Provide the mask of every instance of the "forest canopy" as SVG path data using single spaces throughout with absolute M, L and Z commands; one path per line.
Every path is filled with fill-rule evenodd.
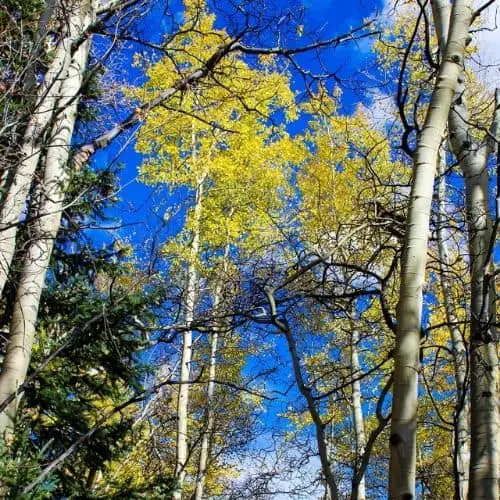
M 494 0 L 394 0 L 310 2 L 299 0 L 3 0 L 0 11 L 0 499 L 286 499 L 497 500 L 500 496 L 499 334 L 500 106 L 498 2 Z

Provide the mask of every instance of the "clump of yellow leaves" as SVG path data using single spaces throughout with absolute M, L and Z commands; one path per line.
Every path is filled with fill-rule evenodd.
M 282 206 L 288 193 L 286 165 L 300 160 L 303 150 L 287 133 L 277 114 L 288 120 L 295 118 L 297 113 L 288 73 L 272 58 L 265 58 L 257 68 L 251 68 L 238 54 L 230 54 L 222 60 L 215 73 L 148 114 L 137 140 L 137 150 L 147 156 L 140 170 L 142 180 L 149 184 L 165 184 L 172 188 L 184 186 L 195 190 L 203 183 L 203 194 L 201 214 L 188 213 L 184 231 L 178 242 L 183 248 L 195 228 L 199 230 L 202 247 L 219 248 L 227 244 L 251 247 L 264 242 L 269 235 L 270 222 Z M 179 77 L 195 70 L 228 39 L 228 34 L 214 27 L 215 17 L 198 8 L 199 2 L 189 2 L 185 6 L 197 9 L 196 27 L 191 18 L 186 25 L 186 33 L 176 38 L 166 47 L 169 55 L 147 69 L 148 83 L 135 92 L 135 97 L 146 103 L 172 85 Z M 175 251 L 170 243 L 169 252 Z
M 312 152 L 298 176 L 298 184 L 302 197 L 300 218 L 305 238 L 314 249 L 324 252 L 339 245 L 344 237 L 352 243 L 354 233 L 360 234 L 356 228 L 362 229 L 368 212 L 372 211 L 375 203 L 389 202 L 393 199 L 394 191 L 391 187 L 391 181 L 402 177 L 402 165 L 392 160 L 390 144 L 382 132 L 373 128 L 366 114 L 360 108 L 351 116 L 339 114 L 332 98 L 328 98 L 323 95 L 320 100 L 320 109 L 314 103 L 307 109 L 316 113 L 316 117 L 310 124 L 310 131 L 306 139 L 309 143 Z M 360 248 L 366 249 L 366 243 L 359 236 Z

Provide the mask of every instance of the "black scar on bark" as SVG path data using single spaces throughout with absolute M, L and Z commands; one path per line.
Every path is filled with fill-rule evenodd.
M 394 433 L 390 435 L 389 442 L 391 446 L 395 446 L 402 442 L 403 440 L 399 434 L 395 433 Z

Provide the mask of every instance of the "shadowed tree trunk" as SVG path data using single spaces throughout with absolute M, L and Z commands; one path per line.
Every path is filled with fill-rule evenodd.
M 469 135 L 467 126 L 468 116 L 462 95 L 464 90 L 462 80 L 458 89 L 454 107 L 450 115 L 450 141 L 455 155 L 459 161 L 465 181 L 466 205 L 469 245 L 471 284 L 471 330 L 470 353 L 471 399 L 471 447 L 469 499 L 499 499 L 499 449 L 498 372 L 498 357 L 496 348 L 495 315 L 495 305 L 490 302 L 496 297 L 495 280 L 488 273 L 492 255 L 494 237 L 489 206 L 489 197 L 487 163 L 491 152 L 491 145 L 474 145 Z M 500 118 L 500 98 L 498 90 L 492 135 L 498 139 L 498 122 Z
M 498 357 L 496 345 L 497 335 L 495 330 L 496 300 L 495 278 L 489 274 L 495 238 L 489 206 L 488 172 L 487 168 L 492 152 L 497 151 L 500 134 L 500 91 L 496 89 L 494 114 L 490 134 L 482 145 L 472 139 L 469 130 L 469 116 L 465 96 L 465 76 L 462 71 L 457 78 L 457 85 L 449 117 L 449 135 L 451 148 L 459 163 L 465 181 L 466 209 L 468 228 L 471 285 L 470 326 L 471 333 L 470 346 L 470 367 L 471 389 L 470 403 L 471 419 L 471 448 L 469 482 L 469 499 L 493 500 L 499 497 L 500 462 L 499 435 L 500 430 L 498 400 Z M 446 34 L 439 28 L 446 25 L 446 10 L 438 8 L 445 0 L 438 0 L 433 2 L 433 11 L 441 45 L 446 40 Z

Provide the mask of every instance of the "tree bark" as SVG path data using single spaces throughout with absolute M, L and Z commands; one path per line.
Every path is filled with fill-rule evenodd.
M 457 0 L 452 7 L 449 35 L 443 60 L 441 64 L 415 155 L 414 172 L 406 224 L 406 234 L 403 250 L 399 302 L 397 308 L 397 327 L 392 417 L 390 441 L 389 498 L 410 500 L 415 498 L 416 459 L 416 433 L 420 337 L 429 225 L 435 175 L 439 148 L 445 131 L 447 119 L 459 74 L 462 66 L 467 35 L 472 16 L 472 0 Z
M 361 383 L 358 377 L 361 372 L 358 351 L 359 333 L 354 330 L 352 335 L 351 350 L 351 377 L 355 380 L 352 384 L 352 394 L 353 420 L 356 444 L 356 474 L 365 451 L 366 443 L 366 438 L 363 417 L 361 394 Z M 366 496 L 364 475 L 359 482 L 354 485 L 351 500 L 365 500 Z
M 61 95 L 61 86 L 67 77 L 69 66 L 72 59 L 72 52 L 77 50 L 80 45 L 91 37 L 92 28 L 95 26 L 97 13 L 108 15 L 134 1 L 124 2 L 120 0 L 113 0 L 100 7 L 95 6 L 91 16 L 87 16 L 87 11 L 90 5 L 87 0 L 77 0 L 65 14 L 68 22 L 54 51 L 54 58 L 49 67 L 38 92 L 33 112 L 26 128 L 20 149 L 21 160 L 18 166 L 8 175 L 6 191 L 0 203 L 0 296 L 8 279 L 15 252 L 17 230 L 25 208 L 36 169 L 44 146 L 44 138 L 54 117 L 57 106 L 57 101 Z M 53 0 L 48 3 L 47 11 L 44 16 L 51 15 Z M 46 20 L 42 19 L 40 28 L 43 32 Z M 97 5 L 100 0 L 91 0 Z
M 0 210 L 0 294 L 2 293 L 8 278 L 12 261 L 15 251 L 17 227 L 25 206 L 35 171 L 41 155 L 43 133 L 51 120 L 60 94 L 61 85 L 66 74 L 69 63 L 70 38 L 64 37 L 56 48 L 55 55 L 50 67 L 45 76 L 44 81 L 39 91 L 36 105 L 25 132 L 21 149 L 21 162 L 10 176 L 7 190 L 2 200 Z M 70 22 L 75 23 L 74 16 Z
M 456 488 L 455 497 L 459 500 L 465 500 L 468 494 L 469 472 L 469 433 L 470 401 L 467 391 L 467 379 L 468 367 L 467 352 L 463 336 L 458 325 L 458 315 L 453 301 L 452 280 L 449 275 L 453 264 L 448 243 L 449 235 L 445 229 L 449 219 L 446 209 L 447 190 L 445 173 L 446 165 L 445 151 L 442 147 L 439 164 L 438 205 L 438 225 L 437 230 L 439 257 L 440 276 L 446 316 L 449 326 L 451 341 L 457 393 L 456 397 L 454 451 L 454 465 Z
M 463 97 L 464 89 L 463 78 L 461 78 L 452 110 L 449 117 L 450 141 L 453 151 L 459 162 L 464 178 L 465 184 L 470 262 L 471 286 L 471 303 L 470 308 L 471 324 L 470 359 L 471 385 L 471 450 L 469 499 L 499 499 L 499 446 L 498 373 L 498 357 L 496 348 L 495 315 L 495 307 L 491 308 L 491 298 L 496 297 L 495 280 L 487 274 L 491 258 L 493 232 L 491 214 L 489 208 L 489 197 L 487 164 L 491 151 L 491 144 L 482 145 L 474 144 L 469 135 L 468 128 L 468 113 Z M 491 134 L 498 139 L 498 123 L 500 119 L 500 96 L 497 90 L 496 110 Z
M 469 133 L 469 116 L 464 96 L 465 90 L 465 74 L 459 75 L 452 108 L 449 115 L 449 134 L 452 151 L 458 160 L 464 177 L 465 184 L 471 280 L 471 304 L 470 308 L 471 320 L 470 362 L 471 390 L 470 402 L 471 414 L 471 448 L 469 480 L 469 499 L 495 499 L 499 497 L 499 479 L 500 454 L 499 445 L 498 372 L 498 356 L 495 343 L 497 339 L 495 328 L 496 305 L 494 303 L 496 296 L 495 281 L 488 273 L 494 239 L 491 214 L 489 209 L 487 164 L 495 145 L 498 149 L 500 118 L 500 92 L 496 90 L 495 109 L 490 135 L 483 146 L 474 142 Z M 447 12 L 433 8 L 437 28 L 445 24 L 445 19 L 438 19 Z M 447 34 L 437 32 L 441 42 Z
M 59 228 L 68 176 L 67 168 L 71 139 L 77 115 L 78 95 L 87 63 L 90 41 L 86 40 L 76 51 L 60 88 L 63 97 L 55 104 L 62 110 L 56 118 L 52 129 L 51 142 L 46 154 L 42 194 L 38 217 L 31 223 L 33 234 L 23 259 L 11 322 L 9 339 L 0 377 L 0 401 L 4 400 L 17 391 L 18 387 L 24 382 L 29 365 L 36 329 L 36 324 L 40 299 L 55 239 Z M 11 435 L 19 398 L 15 398 L 0 414 L 0 434 Z M 95 6 L 87 2 L 81 6 L 78 22 L 72 21 L 73 36 L 78 36 L 80 27 L 84 25 L 93 14 Z
M 187 267 L 186 302 L 185 307 L 185 323 L 187 328 L 183 335 L 183 341 L 181 361 L 177 414 L 178 414 L 177 429 L 176 465 L 175 474 L 178 483 L 173 495 L 174 500 L 181 499 L 183 486 L 186 474 L 186 468 L 188 460 L 188 424 L 189 414 L 188 409 L 190 389 L 190 380 L 192 353 L 192 332 L 189 328 L 193 321 L 197 298 L 198 274 L 196 261 L 199 253 L 200 239 L 200 224 L 204 182 L 207 175 L 203 174 L 199 180 L 195 195 L 193 239 L 190 250 L 190 260 Z
M 207 391 L 207 397 L 206 401 L 207 407 L 206 428 L 204 429 L 201 443 L 198 473 L 196 481 L 195 500 L 201 500 L 203 497 L 207 468 L 209 453 L 210 438 L 213 430 L 215 417 L 215 412 L 213 407 L 213 403 L 215 388 L 216 360 L 218 344 L 218 331 L 216 327 L 211 335 L 210 348 L 209 373 L 209 379 Z
M 34 110 L 26 128 L 20 149 L 21 157 L 20 163 L 9 177 L 7 190 L 1 202 L 0 211 L 0 294 L 2 293 L 9 275 L 10 268 L 15 251 L 17 228 L 26 204 L 28 195 L 44 144 L 43 140 L 48 127 L 54 115 L 61 92 L 61 86 L 66 78 L 71 60 L 71 51 L 73 43 L 81 34 L 88 24 L 84 18 L 85 2 L 76 7 L 69 15 L 66 30 L 55 49 L 54 57 L 39 89 Z
M 201 443 L 200 456 L 195 492 L 195 500 L 202 500 L 203 496 L 210 448 L 210 441 L 215 421 L 215 413 L 214 402 L 217 355 L 219 336 L 219 327 L 215 326 L 212 332 L 210 344 L 209 375 L 206 404 L 207 409 L 206 422 L 206 426 L 203 431 L 203 435 Z M 222 290 L 222 281 L 219 281 L 214 291 L 214 299 L 213 310 L 217 316 L 220 306 Z M 227 260 L 229 253 L 229 246 L 226 246 L 224 253 L 223 270 L 227 272 Z

